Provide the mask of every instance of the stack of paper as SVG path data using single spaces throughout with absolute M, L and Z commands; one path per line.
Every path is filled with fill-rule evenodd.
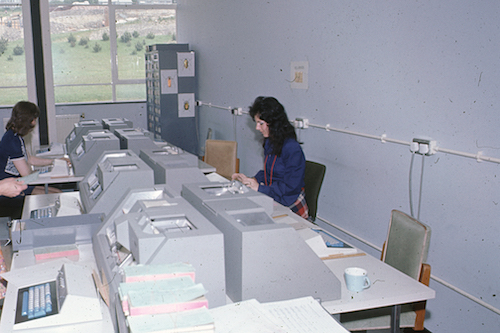
M 66 161 L 61 159 L 55 159 L 54 162 L 53 166 L 50 171 L 46 172 L 40 172 L 39 178 L 52 178 L 65 177 L 69 177 L 70 175 L 70 170 Z
M 64 257 L 69 259 L 73 261 L 79 261 L 79 252 L 78 247 L 74 244 L 69 245 L 65 245 L 51 246 L 40 248 L 35 248 L 34 251 L 36 263 L 40 263 L 52 260 L 56 258 L 60 258 Z
M 161 280 L 137 282 L 125 283 L 121 283 L 119 289 L 119 293 L 125 315 L 135 316 L 137 315 L 167 313 L 183 311 L 203 307 L 208 307 L 208 302 L 204 295 L 206 291 L 201 283 L 195 284 L 190 277 L 176 277 L 174 278 Z
M 251 333 L 255 332 L 264 333 L 304 333 L 308 332 L 323 333 L 348 333 L 348 331 L 340 324 L 315 300 L 311 297 L 304 297 L 291 300 L 267 303 L 260 303 L 254 299 L 227 305 L 210 310 L 215 322 L 217 333 L 228 333 L 232 332 L 245 333 Z
M 208 310 L 208 302 L 205 296 L 206 291 L 201 283 L 196 284 L 194 280 L 195 276 L 194 269 L 191 265 L 180 263 L 175 264 L 157 265 L 145 265 L 129 266 L 124 268 L 124 282 L 119 285 L 119 295 L 123 312 L 127 317 L 130 333 L 161 332 L 165 333 L 196 332 L 214 332 L 214 325 L 213 320 Z
M 190 276 L 194 283 L 195 279 L 195 272 L 194 268 L 190 265 L 185 263 L 171 263 L 173 264 L 153 265 L 145 265 L 127 266 L 124 268 L 125 282 L 131 282 L 146 281 L 166 279 L 174 277 Z
M 129 331 L 131 333 L 182 333 L 186 332 L 207 333 L 215 332 L 215 328 L 213 319 L 207 307 L 198 309 L 187 311 L 167 314 L 138 316 L 128 317 Z

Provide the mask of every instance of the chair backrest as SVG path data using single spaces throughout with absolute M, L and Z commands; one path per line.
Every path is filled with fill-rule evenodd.
M 419 279 L 422 265 L 427 259 L 431 231 L 429 227 L 410 216 L 398 210 L 393 210 L 391 214 L 391 220 L 389 226 L 388 235 L 384 247 L 382 260 L 402 272 L 417 280 Z
M 205 156 L 204 161 L 208 164 L 216 168 L 216 172 L 226 178 L 230 180 L 233 173 L 238 172 L 237 151 L 237 141 L 213 140 L 206 140 L 205 145 Z
M 305 196 L 309 211 L 309 216 L 310 220 L 314 221 L 316 217 L 317 213 L 317 207 L 318 199 L 320 191 L 326 170 L 326 166 L 322 164 L 315 162 L 310 161 L 306 161 L 305 174 Z

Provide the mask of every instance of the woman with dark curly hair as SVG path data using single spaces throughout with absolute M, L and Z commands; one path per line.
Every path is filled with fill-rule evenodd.
M 240 173 L 233 174 L 232 178 L 240 181 L 249 187 L 271 197 L 276 201 L 288 207 L 294 212 L 304 218 L 308 219 L 308 210 L 304 193 L 305 158 L 302 150 L 297 140 L 295 130 L 289 121 L 283 106 L 273 97 L 256 97 L 256 99 L 248 112 L 256 124 L 256 130 L 260 131 L 264 138 L 263 146 L 264 150 L 264 169 L 259 171 L 252 179 Z

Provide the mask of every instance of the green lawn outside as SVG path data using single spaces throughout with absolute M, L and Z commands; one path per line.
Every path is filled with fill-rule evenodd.
M 111 81 L 110 42 L 101 40 L 90 40 L 86 46 L 78 44 L 83 36 L 87 38 L 91 32 L 77 32 L 72 34 L 76 39 L 76 44 L 73 48 L 68 41 L 69 33 L 60 34 L 52 37 L 52 51 L 55 85 L 78 84 L 84 86 L 64 87 L 55 87 L 55 93 L 56 103 L 99 101 L 112 101 Z M 143 79 L 145 75 L 144 53 L 146 45 L 168 43 L 172 42 L 172 35 L 158 35 L 151 39 L 147 39 L 146 36 L 133 37 L 129 43 L 122 43 L 118 37 L 118 71 L 119 79 Z M 24 45 L 22 39 L 14 42 L 9 42 L 7 50 L 0 57 L 0 68 L 2 75 L 0 79 L 0 86 L 25 86 L 26 82 L 25 58 L 24 54 L 19 56 L 13 55 L 13 50 L 16 45 Z M 146 98 L 145 85 L 141 84 L 117 86 L 117 100 L 138 100 Z M 0 105 L 13 105 L 19 100 L 27 98 L 26 88 L 9 88 L 0 90 Z M 136 50 L 136 43 L 143 46 L 141 50 Z M 107 84 L 95 86 L 85 86 L 85 84 Z M 98 53 L 94 49 L 96 45 L 101 48 Z

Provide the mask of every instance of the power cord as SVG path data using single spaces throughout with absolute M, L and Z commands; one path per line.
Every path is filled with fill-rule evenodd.
M 410 214 L 412 216 L 414 216 L 413 208 L 412 191 L 412 182 L 413 166 L 414 162 L 415 152 L 412 152 L 410 165 L 409 176 L 409 196 Z
M 234 141 L 237 141 L 237 119 L 238 115 L 234 114 L 233 115 L 233 133 Z
M 413 206 L 413 200 L 412 181 L 413 169 L 414 159 L 416 152 L 412 150 L 411 163 L 410 161 L 409 182 L 409 196 L 410 212 L 411 216 L 415 218 L 415 216 Z M 426 155 L 422 154 L 422 163 L 421 167 L 420 184 L 419 192 L 418 205 L 417 215 L 416 219 L 419 220 L 420 218 L 421 205 L 423 182 L 424 174 L 425 156 Z

